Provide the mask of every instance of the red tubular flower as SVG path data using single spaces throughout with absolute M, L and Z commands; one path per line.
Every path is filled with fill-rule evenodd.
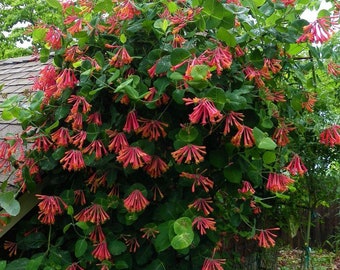
M 192 160 L 194 158 L 196 165 L 204 160 L 203 154 L 204 156 L 207 152 L 205 151 L 206 147 L 204 146 L 199 146 L 191 144 L 188 144 L 175 151 L 171 153 L 172 156 L 178 164 L 181 164 L 184 158 L 186 158 L 185 161 L 186 164 L 190 164 Z
M 107 155 L 108 153 L 108 152 L 105 147 L 101 140 L 95 140 L 89 144 L 83 151 L 84 154 L 87 154 L 91 155 L 94 151 L 95 153 L 95 159 L 98 160 L 104 155 Z
M 242 48 L 238 45 L 234 48 L 235 50 L 235 56 L 237 57 L 241 57 L 245 55 L 245 53 Z
M 54 143 L 58 146 L 63 147 L 67 147 L 70 142 L 71 142 L 71 138 L 69 134 L 69 130 L 67 128 L 61 127 L 56 131 L 51 134 L 51 138 Z
M 322 131 L 319 137 L 319 142 L 327 146 L 333 147 L 336 145 L 340 145 L 340 125 L 334 125 Z
M 260 233 L 254 237 L 258 242 L 259 247 L 268 248 L 270 248 L 275 246 L 275 242 L 274 238 L 275 238 L 278 236 L 273 233 L 270 231 L 274 231 L 281 230 L 278 228 L 269 228 L 271 229 L 260 230 Z
M 289 124 L 284 123 L 283 119 L 279 121 L 279 126 L 276 128 L 272 137 L 275 142 L 276 142 L 278 146 L 282 146 L 282 147 L 288 144 L 289 143 L 289 139 L 288 136 L 289 132 L 295 129 L 294 127 L 293 127 Z
M 57 91 L 57 87 L 56 83 L 57 73 L 55 68 L 53 65 L 49 64 L 44 67 L 39 73 L 38 77 L 34 78 L 34 83 L 32 87 L 33 90 L 40 90 L 44 91 L 44 96 L 45 96 L 44 100 L 44 104 L 47 104 L 49 100 Z
M 78 81 L 73 70 L 68 68 L 64 69 L 63 69 L 57 77 L 56 80 L 57 87 L 58 89 L 58 93 L 61 94 L 61 91 L 67 88 L 69 88 L 73 89 L 76 85 L 78 82 Z M 59 95 L 56 96 L 59 97 Z
M 237 125 L 238 132 L 235 135 L 231 140 L 231 143 L 237 147 L 240 147 L 241 141 L 242 135 L 243 137 L 244 147 L 248 148 L 253 146 L 255 143 L 255 139 L 254 137 L 252 128 L 248 127 L 244 125 Z
M 117 157 L 117 161 L 121 163 L 123 163 L 123 167 L 125 168 L 131 165 L 133 169 L 137 169 L 151 162 L 151 156 L 144 152 L 138 147 L 127 146 L 121 149 Z
M 74 131 L 78 131 L 83 129 L 83 115 L 80 113 L 70 113 L 65 120 L 66 123 L 68 123 L 72 122 L 72 130 Z
M 238 189 L 238 192 L 244 195 L 252 195 L 256 192 L 255 191 L 251 184 L 249 183 L 251 182 L 246 181 L 242 181 L 243 185 L 241 189 Z
M 240 126 L 242 121 L 243 121 L 244 115 L 243 113 L 233 112 L 235 111 L 231 111 L 225 116 L 226 118 L 225 125 L 223 133 L 225 136 L 230 133 L 230 130 L 231 126 Z
M 122 47 L 119 47 L 116 53 L 111 59 L 109 63 L 110 65 L 115 67 L 118 68 L 122 67 L 127 64 L 129 64 L 131 63 L 133 59 L 129 54 L 125 47 L 121 46 Z
M 107 130 L 107 133 L 112 140 L 108 146 L 108 150 L 111 151 L 112 151 L 117 154 L 121 150 L 125 147 L 128 146 L 129 146 L 126 136 L 124 132 L 119 132 L 115 131 Z
M 339 76 L 340 74 L 340 65 L 333 62 L 330 62 L 327 66 L 327 70 L 329 74 L 336 76 Z
M 67 267 L 66 270 L 84 270 L 81 266 L 80 267 L 78 263 L 73 263 Z
M 123 130 L 124 131 L 128 133 L 131 133 L 129 132 L 133 131 L 137 132 L 140 126 L 137 120 L 137 114 L 135 110 L 131 110 L 127 115 L 125 124 Z
M 65 210 L 67 207 L 66 203 L 59 197 L 57 196 L 50 196 L 37 194 L 36 197 L 40 200 L 41 200 L 38 205 L 39 210 L 39 214 L 38 219 L 39 219 L 41 223 L 51 225 L 49 224 L 54 224 L 56 215 L 60 215 L 64 212 L 62 211 L 61 204 Z
M 96 225 L 94 229 L 89 235 L 89 239 L 94 243 L 100 243 L 106 240 L 106 238 L 102 230 L 102 229 L 101 225 L 97 224 Z
M 148 73 L 151 79 L 152 78 L 156 76 L 156 68 L 159 61 L 158 59 L 151 67 L 151 68 L 148 69 Z
M 62 46 L 62 40 L 63 34 L 61 30 L 53 26 L 50 26 L 48 30 L 45 37 L 45 40 L 48 46 L 50 46 L 52 49 L 57 50 L 61 48 Z
M 129 196 L 125 199 L 124 200 L 124 206 L 128 211 L 129 212 L 139 212 L 145 209 L 149 204 L 149 202 L 144 196 L 140 190 L 136 189 L 137 190 L 132 191 Z
M 264 64 L 263 69 L 264 73 L 267 73 L 267 70 L 270 70 L 273 74 L 277 74 L 282 68 L 281 64 L 281 60 L 275 59 L 264 59 Z
M 75 22 L 74 25 L 68 28 L 67 31 L 69 33 L 72 35 L 74 35 L 76 33 L 80 32 L 82 30 L 82 26 L 83 20 L 78 18 L 74 19 L 76 20 L 72 20 Z M 65 23 L 66 24 L 67 24 L 66 22 L 68 22 L 66 17 Z
M 193 182 L 191 190 L 193 192 L 195 192 L 195 186 L 202 186 L 206 193 L 207 191 L 208 193 L 209 189 L 212 189 L 214 185 L 214 182 L 207 177 L 204 176 L 200 173 L 193 174 L 185 172 L 180 173 L 180 177 L 182 177 L 193 180 Z
M 307 101 L 301 103 L 303 109 L 304 107 L 307 111 L 312 112 L 313 112 L 313 108 L 315 104 L 317 101 L 316 97 L 316 93 L 310 93 L 309 92 L 305 93 L 305 94 Z
M 195 124 L 200 122 L 203 125 L 207 124 L 207 120 L 208 120 L 213 124 L 219 121 L 222 117 L 222 115 L 219 110 L 217 110 L 213 102 L 206 98 L 199 98 L 195 97 L 194 99 L 188 98 L 183 98 L 184 102 L 185 100 L 185 105 L 196 104 L 197 104 L 194 108 L 192 113 L 189 115 L 189 119 L 191 123 Z
M 9 257 L 15 256 L 17 253 L 17 243 L 9 241 L 6 240 L 4 243 L 3 248 L 4 246 L 4 250 L 8 250 L 9 254 Z
M 150 239 L 151 238 L 156 238 L 156 234 L 160 233 L 159 232 L 156 225 L 152 226 L 146 227 L 140 229 L 141 232 L 143 232 L 142 238 Z
M 159 137 L 166 137 L 166 133 L 164 129 L 164 128 L 168 126 L 168 124 L 161 122 L 157 120 L 152 120 L 143 118 L 139 118 L 141 119 L 137 120 L 143 124 L 138 128 L 137 133 L 141 133 L 141 134 L 143 138 L 148 138 L 151 142 L 152 140 L 157 141 Z
M 155 184 L 151 189 L 151 190 L 153 193 L 153 200 L 156 201 L 158 196 L 159 198 L 160 196 L 160 199 L 164 198 L 164 194 L 161 191 L 157 184 Z
M 150 163 L 145 165 L 144 170 L 153 178 L 157 178 L 159 177 L 169 169 L 169 167 L 160 157 L 156 156 L 152 156 L 151 162 Z
M 107 220 L 110 219 L 109 215 L 107 214 L 101 205 L 97 204 L 92 204 L 92 205 L 88 207 L 83 209 L 75 216 L 74 215 L 75 220 L 85 222 L 89 222 L 93 223 L 97 225 L 102 224 Z
M 199 198 L 195 200 L 192 204 L 188 205 L 189 208 L 194 208 L 198 211 L 203 211 L 204 215 L 208 215 L 215 210 L 208 204 L 214 203 L 213 202 L 211 197 L 207 197 L 209 198 Z
M 266 86 L 263 90 L 265 96 L 265 100 L 277 102 L 286 102 L 285 95 L 283 90 L 276 91 L 272 91 L 267 87 Z
M 36 149 L 39 152 L 47 152 L 52 146 L 52 142 L 45 136 L 41 136 L 36 138 L 34 144 L 32 145 L 32 149 Z M 1 158 L 1 153 L 0 156 Z
M 323 43 L 329 40 L 331 37 L 334 31 L 332 28 L 334 24 L 336 24 L 337 23 L 332 21 L 332 18 L 328 17 L 323 17 L 325 18 L 319 18 L 315 21 L 303 27 L 303 34 L 298 38 L 297 43 L 305 42 L 310 41 L 308 42 L 319 43 Z
M 205 258 L 203 265 L 201 270 L 222 270 L 224 269 L 222 265 L 223 265 L 227 262 L 225 261 L 227 260 L 223 259 Z
M 96 193 L 98 187 L 107 185 L 106 184 L 106 173 L 100 176 L 97 176 L 97 173 L 95 173 L 86 181 L 86 185 L 88 186 L 92 186 L 90 188 L 90 192 Z
M 73 105 L 70 112 L 73 113 L 77 113 L 79 112 L 79 108 L 81 105 L 81 111 L 84 115 L 85 114 L 90 111 L 90 110 L 92 106 L 93 105 L 89 104 L 85 98 L 85 97 L 75 95 L 71 95 L 69 99 L 66 101 L 70 104 L 74 103 L 73 104 Z
M 125 0 L 123 1 L 118 1 L 119 5 L 114 8 L 115 14 L 119 20 L 129 20 L 135 18 L 133 17 L 140 14 L 140 12 L 136 7 L 133 1 L 131 0 Z
M 178 34 L 174 34 L 172 43 L 171 44 L 173 48 L 181 48 L 186 41 L 186 39 L 182 37 L 182 36 Z
M 108 249 L 107 247 L 107 243 L 104 241 L 96 245 L 95 249 L 92 252 L 92 256 L 96 259 L 101 260 L 99 261 L 108 260 L 111 258 L 111 254 L 110 254 Z
M 64 157 L 60 160 L 60 163 L 63 164 L 63 169 L 67 169 L 69 171 L 78 171 L 86 167 L 81 151 L 72 149 L 66 152 Z
M 87 136 L 87 133 L 86 132 L 81 130 L 82 131 L 78 131 L 80 132 L 71 137 L 72 144 L 76 146 L 80 149 L 82 149 L 82 148 Z
M 297 154 L 295 154 L 292 159 L 290 163 L 284 168 L 287 169 L 291 175 L 295 175 L 300 174 L 298 175 L 303 176 L 307 171 L 307 169 L 303 163 L 300 158 Z
M 131 253 L 135 253 L 140 246 L 136 237 L 132 237 L 134 238 L 126 238 L 125 241 L 126 246 L 129 247 L 129 252 Z
M 223 70 L 225 69 L 229 69 L 231 67 L 232 61 L 232 55 L 229 50 L 229 47 L 225 46 L 224 48 L 220 42 L 217 47 L 213 50 L 209 49 L 202 53 L 209 59 L 207 63 L 208 66 L 217 68 L 216 69 L 217 75 L 221 75 Z
M 294 183 L 294 180 L 285 175 L 281 174 L 274 173 L 270 173 L 268 179 L 266 186 L 266 189 L 273 192 L 284 192 L 288 189 L 288 185 Z
M 95 112 L 95 113 L 89 115 L 87 121 L 87 123 L 91 124 L 89 123 L 91 123 L 95 124 L 99 126 L 103 125 L 102 124 L 101 114 L 99 112 Z
M 211 230 L 216 231 L 215 223 L 216 225 L 216 223 L 213 218 L 208 218 L 200 216 L 199 216 L 195 218 L 192 223 L 192 226 L 194 226 L 196 225 L 197 230 L 199 230 L 201 235 L 207 234 L 206 233 L 206 229 L 207 229 Z
M 74 190 L 74 204 L 76 205 L 80 205 L 82 206 L 86 204 L 86 200 L 85 195 L 83 190 Z

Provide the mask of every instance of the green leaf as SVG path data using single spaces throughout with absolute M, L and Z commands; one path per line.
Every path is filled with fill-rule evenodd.
M 221 169 L 225 167 L 228 163 L 228 157 L 225 151 L 221 150 L 214 150 L 209 152 L 209 160 L 210 164 L 219 169 Z
M 267 137 L 263 139 L 262 139 L 257 146 L 260 149 L 270 150 L 274 150 L 277 146 L 277 145 L 271 138 Z
M 199 133 L 197 129 L 193 126 L 189 126 L 191 127 L 186 127 L 181 129 L 178 134 L 178 139 L 184 142 L 190 143 L 192 142 L 198 137 Z
M 43 28 L 35 28 L 32 33 L 32 36 L 33 42 L 38 43 L 43 41 L 48 30 L 49 29 Z
M 146 266 L 145 270 L 166 270 L 165 266 L 165 262 L 164 264 L 160 259 L 157 259 L 155 260 L 150 264 Z
M 276 156 L 275 152 L 267 151 L 263 154 L 262 159 L 265 164 L 270 164 L 275 162 L 276 160 Z
M 170 225 L 172 225 L 173 221 L 169 221 L 158 225 L 158 229 L 159 233 L 152 241 L 153 244 L 155 248 L 156 252 L 160 253 L 160 252 L 164 251 L 168 248 L 170 247 L 169 232 Z
M 124 44 L 126 43 L 127 39 L 126 35 L 124 34 L 125 33 L 121 34 L 119 38 L 121 43 Z
M 173 50 L 170 56 L 170 61 L 173 66 L 183 62 L 184 61 L 189 58 L 190 58 L 191 54 L 189 51 L 181 48 L 177 48 Z
M 174 222 L 174 232 L 177 234 L 187 233 L 191 233 L 193 232 L 192 227 L 192 222 L 190 218 L 186 217 L 182 217 L 178 219 Z
M 65 227 L 64 225 L 63 232 L 65 234 L 67 232 L 72 225 L 72 223 L 67 224 Z
M 27 265 L 26 270 L 35 270 L 39 269 L 39 267 L 41 264 L 44 258 L 44 256 L 42 255 L 40 256 L 39 256 L 33 259 L 31 258 Z
M 198 81 L 201 80 L 206 80 L 209 72 L 209 66 L 205 65 L 195 65 L 191 70 L 190 75 L 194 78 L 192 79 Z
M 5 260 L 1 260 L 3 261 L 0 261 L 0 270 L 5 270 L 7 262 Z
M 154 26 L 157 30 L 158 29 L 162 30 L 163 33 L 165 33 L 169 25 L 169 23 L 167 19 L 161 18 L 159 19 L 158 19 L 154 22 Z
M 21 249 L 25 250 L 38 249 L 46 245 L 47 239 L 44 233 L 40 232 L 34 232 L 23 238 L 22 242 L 20 243 L 21 247 Z
M 54 8 L 59 10 L 60 11 L 62 10 L 62 6 L 60 2 L 61 1 L 55 0 L 46 0 L 47 4 Z
M 227 99 L 225 93 L 223 89 L 216 87 L 215 87 L 208 90 L 205 95 L 206 97 L 211 98 L 214 103 L 214 104 L 218 110 L 222 110 L 224 107 Z
M 89 227 L 86 222 L 77 222 L 75 225 L 80 228 L 85 232 L 87 232 L 89 229 Z
M 125 252 L 127 248 L 127 247 L 123 242 L 118 240 L 113 240 L 115 241 L 109 241 L 108 249 L 112 255 L 117 256 Z
M 81 239 L 77 240 L 77 241 L 75 245 L 75 256 L 78 258 L 82 256 L 86 252 L 88 245 L 86 240 L 84 239 Z
M 117 260 L 114 265 L 115 265 L 115 268 L 118 269 L 128 269 L 129 267 L 128 263 L 126 261 L 122 260 Z
M 20 206 L 19 202 L 15 199 L 15 195 L 14 192 L 10 191 L 10 192 L 1 193 L 0 196 L 0 207 L 2 207 L 8 214 L 12 216 L 16 216 L 19 214 L 20 210 Z
M 232 165 L 230 166 L 225 168 L 223 172 L 224 176 L 229 182 L 239 184 L 237 183 L 241 183 L 242 177 L 242 173 L 241 169 L 237 166 L 236 165 Z
M 231 34 L 226 28 L 222 27 L 220 27 L 217 32 L 217 35 L 216 35 L 219 40 L 224 41 L 227 45 L 231 47 L 235 47 L 237 44 L 237 42 L 234 35 Z
M 56 121 L 51 125 L 47 128 L 45 130 L 46 135 L 49 135 L 53 129 L 59 126 L 59 120 Z
M 29 259 L 25 258 L 21 258 L 17 259 L 9 263 L 5 269 L 8 270 L 26 270 L 26 267 L 29 261 Z
M 13 119 L 14 119 L 14 117 L 10 110 L 3 110 L 2 115 L 1 113 L 1 118 L 5 121 L 9 121 Z
M 105 0 L 101 0 L 103 1 L 100 1 L 96 4 L 94 8 L 94 12 L 100 12 L 104 11 L 105 12 L 112 9 L 113 5 L 113 2 L 111 1 Z
M 183 233 L 175 236 L 171 241 L 171 245 L 175 250 L 179 250 L 184 249 L 190 246 L 194 239 L 194 233 L 192 232 L 186 232 L 188 233 Z

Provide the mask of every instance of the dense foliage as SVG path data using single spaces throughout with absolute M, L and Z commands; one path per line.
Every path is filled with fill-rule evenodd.
M 338 24 L 340 7 L 337 3 L 330 11 L 320 11 L 318 20 L 310 24 L 299 17 L 309 1 L 280 0 L 232 1 L 201 0 L 185 1 L 118 1 L 104 0 L 94 3 L 88 0 L 60 3 L 55 0 L 48 0 L 49 4 L 63 14 L 65 30 L 52 25 L 41 24 L 33 30 L 33 39 L 41 45 L 41 61 L 49 61 L 50 51 L 54 52 L 52 62 L 45 67 L 35 81 L 29 106 L 22 106 L 18 96 L 4 102 L 2 117 L 9 120 L 15 116 L 22 124 L 24 132 L 0 143 L 1 164 L 3 173 L 13 172 L 21 192 L 38 192 L 38 209 L 29 222 L 15 232 L 16 240 L 5 241 L 5 247 L 15 259 L 8 267 L 28 264 L 27 269 L 111 269 L 228 269 L 243 259 L 237 247 L 251 243 L 263 248 L 273 247 L 281 226 L 288 220 L 287 207 L 296 194 L 303 194 L 308 182 L 309 172 L 317 170 L 318 165 L 310 160 L 310 152 L 318 153 L 315 162 L 322 160 L 326 167 L 337 166 L 336 160 L 324 159 L 323 151 L 315 152 L 315 147 L 336 154 L 340 139 L 340 126 L 322 119 L 322 110 L 312 113 L 316 109 L 318 77 L 325 76 L 335 85 L 340 69 L 333 55 L 333 46 L 312 46 L 328 41 Z M 19 210 L 13 193 L 6 193 L 0 199 L 1 206 L 11 215 L 16 215 Z M 332 98 L 335 103 L 337 98 L 335 90 Z M 313 168 L 304 166 L 305 159 Z

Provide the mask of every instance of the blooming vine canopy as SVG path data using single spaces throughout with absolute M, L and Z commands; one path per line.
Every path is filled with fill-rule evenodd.
M 40 25 L 33 30 L 33 39 L 41 45 L 40 60 L 47 61 L 52 50 L 54 60 L 41 70 L 34 82 L 31 103 L 18 117 L 25 129 L 20 136 L 0 143 L 2 171 L 15 170 L 15 182 L 22 192 L 35 192 L 36 185 L 43 185 L 43 194 L 37 194 L 39 210 L 37 217 L 41 223 L 51 225 L 50 232 L 41 224 L 31 234 L 48 235 L 48 253 L 40 254 L 43 244 L 36 248 L 41 264 L 69 269 L 155 269 L 162 265 L 168 269 L 222 269 L 233 261 L 227 247 L 239 236 L 254 241 L 262 248 L 274 247 L 279 228 L 274 227 L 276 220 L 267 216 L 270 205 L 263 202 L 268 196 L 273 203 L 285 193 L 294 192 L 292 185 L 308 172 L 301 157 L 293 149 L 301 134 L 301 127 L 295 125 L 297 118 L 312 113 L 316 98 L 308 80 L 313 78 L 313 68 L 305 69 L 306 62 L 318 57 L 309 42 L 324 42 L 329 39 L 339 18 L 339 4 L 335 5 L 333 13 L 311 24 L 299 18 L 306 1 L 237 1 L 198 0 L 188 1 L 93 1 L 89 0 L 67 1 L 48 0 L 49 4 L 64 15 L 64 27 Z M 333 147 L 340 145 L 339 126 L 335 125 L 321 133 L 320 143 Z M 56 261 L 53 254 L 60 254 L 64 260 Z M 332 76 L 336 75 L 336 65 L 332 63 Z M 27 151 L 22 148 L 22 143 L 27 144 Z

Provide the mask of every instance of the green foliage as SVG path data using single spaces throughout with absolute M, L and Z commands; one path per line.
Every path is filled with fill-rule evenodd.
M 319 137 L 320 131 L 339 132 L 334 120 L 323 115 L 331 114 L 327 103 L 314 104 L 320 77 L 324 76 L 336 85 L 336 73 L 330 78 L 324 71 L 324 63 L 333 57 L 332 50 L 296 41 L 306 35 L 306 21 L 298 19 L 303 9 L 297 4 L 296 8 L 266 0 L 244 1 L 244 6 L 212 0 L 196 0 L 191 3 L 155 1 L 95 1 L 90 5 L 87 1 L 62 6 L 56 0 L 50 0 L 46 3 L 65 19 L 63 28 L 41 25 L 33 30 L 33 40 L 41 45 L 41 60 L 46 61 L 50 53 L 54 52 L 54 62 L 43 69 L 35 82 L 29 106 L 22 107 L 20 97 L 12 97 L 3 103 L 2 119 L 18 119 L 24 128 L 23 133 L 2 143 L 6 169 L 13 171 L 17 177 L 16 182 L 23 192 L 34 192 L 36 185 L 43 184 L 42 194 L 37 194 L 39 208 L 25 230 L 39 228 L 24 239 L 21 227 L 16 231 L 20 255 L 7 266 L 19 268 L 28 261 L 31 268 L 62 269 L 106 267 L 112 269 L 206 269 L 212 261 L 220 268 L 237 261 L 240 255 L 231 252 L 230 247 L 256 240 L 260 247 L 268 248 L 274 245 L 278 225 L 293 224 L 292 210 L 299 205 L 296 200 L 311 207 L 311 194 L 315 205 L 326 202 L 335 193 L 325 188 L 334 177 L 338 153 L 339 135 Z M 15 214 L 15 194 L 4 193 L 1 204 L 9 214 Z M 327 179 L 321 179 L 321 173 L 326 171 Z

